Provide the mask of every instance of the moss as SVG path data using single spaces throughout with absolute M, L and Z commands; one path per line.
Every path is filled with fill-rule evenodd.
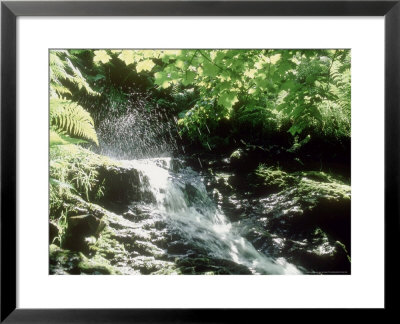
M 97 255 L 92 258 L 88 258 L 81 253 L 71 251 L 62 249 L 58 247 L 51 243 L 50 248 L 50 253 L 49 257 L 50 261 L 50 274 L 115 274 L 119 274 L 119 271 L 114 268 L 107 260 Z
M 306 177 L 302 177 L 299 181 L 297 185 L 297 191 L 298 195 L 311 199 L 318 198 L 324 198 L 327 200 L 339 201 L 342 200 L 350 200 L 351 191 L 350 186 L 342 183 L 336 180 L 331 179 L 330 182 L 324 182 L 312 180 Z
M 263 185 L 273 187 L 280 189 L 286 188 L 289 184 L 293 183 L 294 179 L 291 175 L 279 169 L 272 167 L 268 167 L 263 164 L 260 164 L 255 171 L 253 175 L 257 176 Z
M 260 164 L 253 174 L 254 179 L 253 185 L 269 189 L 276 192 L 285 190 L 289 188 L 295 188 L 293 200 L 299 201 L 304 200 L 315 204 L 319 199 L 323 198 L 336 201 L 343 200 L 350 200 L 351 192 L 350 186 L 335 178 L 331 175 L 321 171 L 305 171 L 289 173 L 274 167 L 268 167 L 262 164 Z
M 89 246 L 89 250 L 93 253 L 103 258 L 111 259 L 115 259 L 115 260 L 128 258 L 128 253 L 125 249 L 124 245 L 119 242 L 115 239 L 111 227 L 107 227 L 99 236 L 95 243 Z
M 109 261 L 102 257 L 98 255 L 90 259 L 86 257 L 82 254 L 80 254 L 81 260 L 78 265 L 78 267 L 81 272 L 85 274 L 120 274 L 120 272 L 110 265 Z

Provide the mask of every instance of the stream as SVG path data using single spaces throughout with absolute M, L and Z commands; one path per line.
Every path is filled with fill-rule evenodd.
M 188 254 L 201 254 L 209 259 L 228 260 L 244 266 L 250 270 L 252 274 L 301 274 L 300 270 L 292 264 L 288 263 L 282 258 L 276 260 L 256 250 L 252 244 L 240 234 L 239 224 L 230 222 L 219 206 L 211 199 L 204 183 L 204 178 L 190 167 L 180 167 L 177 171 L 173 171 L 171 165 L 171 157 L 128 161 L 123 163 L 140 171 L 140 190 L 146 193 L 151 193 L 153 199 L 150 205 L 143 206 L 140 202 L 137 204 L 133 202 L 130 208 L 144 217 L 157 214 L 158 219 L 167 234 L 171 236 L 173 242 L 169 242 L 169 246 L 180 244 L 186 248 L 182 251 L 185 255 L 167 252 L 167 259 L 182 257 Z
M 94 148 L 95 160 L 104 155 L 111 161 L 96 165 L 98 182 L 104 184 L 103 196 L 87 199 L 74 194 L 64 203 L 68 210 L 67 226 L 61 232 L 59 224 L 50 224 L 50 242 L 63 235 L 63 244 L 50 245 L 50 274 L 125 274 L 129 275 L 166 274 L 243 274 L 247 275 L 350 274 L 350 182 L 338 175 L 300 166 L 283 169 L 278 164 L 294 158 L 289 155 L 282 156 L 283 148 L 271 146 L 265 150 L 255 146 L 239 144 L 237 149 L 229 155 L 210 152 L 206 155 L 185 153 L 178 143 L 175 121 L 161 122 L 162 116 L 148 113 L 143 107 L 123 115 L 105 119 L 99 127 L 99 147 Z

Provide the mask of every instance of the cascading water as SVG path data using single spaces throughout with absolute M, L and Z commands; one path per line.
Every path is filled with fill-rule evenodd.
M 222 212 L 209 197 L 201 176 L 190 168 L 182 168 L 177 172 L 171 171 L 171 158 L 161 158 L 157 159 L 148 159 L 125 161 L 129 165 L 140 171 L 142 178 L 142 190 L 153 194 L 155 202 L 153 207 L 166 223 L 169 231 L 177 233 L 195 249 L 205 252 L 209 257 L 227 260 L 246 266 L 253 274 L 301 274 L 297 268 L 281 259 L 275 260 L 257 251 L 251 243 L 240 235 L 236 225 L 228 221 Z
M 182 251 L 172 254 L 167 251 L 167 260 L 171 260 L 177 257 L 187 257 L 191 253 L 204 256 L 210 260 L 227 260 L 232 263 L 241 265 L 254 274 L 300 274 L 299 270 L 282 258 L 274 259 L 256 250 L 254 246 L 240 234 L 240 224 L 231 223 L 220 209 L 209 196 L 200 174 L 188 167 L 175 168 L 172 164 L 177 161 L 164 156 L 180 150 L 177 140 L 178 136 L 175 120 L 168 115 L 165 110 L 160 107 L 148 108 L 147 101 L 136 94 L 126 101 L 123 114 L 111 114 L 101 120 L 98 129 L 99 143 L 98 153 L 120 160 L 131 168 L 138 170 L 140 174 L 140 187 L 146 197 L 150 194 L 153 198 L 153 202 L 143 201 L 132 202 L 131 215 L 139 214 L 155 220 L 161 219 L 166 228 L 155 230 L 160 232 L 164 231 L 173 238 L 174 242 L 184 246 L 185 255 L 179 255 Z M 151 231 L 145 229 L 148 224 L 147 218 L 143 223 L 139 222 L 132 226 L 136 228 L 142 226 L 142 232 L 146 232 L 145 236 L 151 236 Z

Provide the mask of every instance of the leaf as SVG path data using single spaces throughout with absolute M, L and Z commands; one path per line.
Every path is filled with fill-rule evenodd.
M 108 55 L 107 51 L 103 50 L 98 50 L 94 51 L 94 53 L 95 55 L 93 61 L 96 63 L 100 62 L 104 64 L 108 63 L 111 60 L 111 56 Z
M 250 78 L 254 78 L 254 76 L 257 71 L 257 69 L 249 69 L 251 70 L 246 70 L 244 73 L 244 75 Z
M 154 60 L 145 60 L 140 62 L 139 62 L 136 67 L 137 72 L 140 73 L 142 71 L 151 71 L 155 65 L 156 64 L 152 61 Z
M 49 55 L 50 71 L 50 93 L 51 97 L 61 97 L 67 94 L 72 95 L 72 91 L 66 87 L 66 85 L 72 83 L 80 89 L 84 88 L 86 92 L 91 95 L 100 95 L 91 88 L 86 80 L 83 76 L 79 69 L 71 62 L 70 58 L 72 58 L 68 51 L 55 50 L 51 50 Z M 69 81 L 65 85 L 64 81 Z
M 274 56 L 269 57 L 269 60 L 271 64 L 275 64 L 280 60 L 281 56 L 281 54 L 277 53 L 279 54 L 272 55 Z
M 52 130 L 56 132 L 59 136 L 57 139 L 53 133 L 53 144 L 59 141 L 67 141 L 67 139 L 62 137 L 63 133 L 72 137 L 81 137 L 92 141 L 98 145 L 97 135 L 94 128 L 94 123 L 89 113 L 83 108 L 77 104 L 67 100 L 63 100 L 54 98 L 50 100 L 50 126 Z
M 82 139 L 71 138 L 71 137 L 55 132 L 57 131 L 51 130 L 50 131 L 50 147 L 57 145 L 64 145 L 75 144 L 86 143 L 88 142 Z
M 57 179 L 51 177 L 50 176 L 49 181 L 51 185 L 55 185 L 64 188 L 69 189 L 75 191 L 77 190 L 71 185 L 71 184 L 57 180 Z
M 219 104 L 224 107 L 230 110 L 237 101 L 238 103 L 238 99 L 236 93 L 230 92 L 225 92 L 219 96 L 218 103 Z
M 119 56 L 117 57 L 121 60 L 127 65 L 133 64 L 135 61 L 135 59 L 134 54 L 132 50 L 122 50 Z
M 158 72 L 154 74 L 155 80 L 155 84 L 160 86 L 165 89 L 169 87 L 172 84 L 171 79 L 169 79 L 168 74 L 164 72 Z
M 254 79 L 254 81 L 258 87 L 262 89 L 266 89 L 268 87 L 269 81 L 266 77 L 266 75 L 264 74 L 259 74 L 261 75 Z
M 210 77 L 214 77 L 218 75 L 219 72 L 219 68 L 215 65 L 207 61 L 206 60 L 203 64 L 203 74 Z
M 195 73 L 192 71 L 187 71 L 185 74 L 182 82 L 185 86 L 190 84 L 193 83 L 194 79 L 195 79 L 196 73 Z
M 175 66 L 180 69 L 183 69 L 185 65 L 184 61 L 180 60 L 178 60 L 175 62 Z
M 282 84 L 281 89 L 284 90 L 294 89 L 295 91 L 296 86 L 297 86 L 295 81 L 290 79 L 286 81 Z

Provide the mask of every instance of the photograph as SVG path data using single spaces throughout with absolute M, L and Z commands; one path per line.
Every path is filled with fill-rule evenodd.
M 318 49 L 287 48 L 261 49 L 202 48 L 178 49 L 53 48 L 48 50 L 49 96 L 49 275 L 351 275 L 351 50 L 346 48 Z

